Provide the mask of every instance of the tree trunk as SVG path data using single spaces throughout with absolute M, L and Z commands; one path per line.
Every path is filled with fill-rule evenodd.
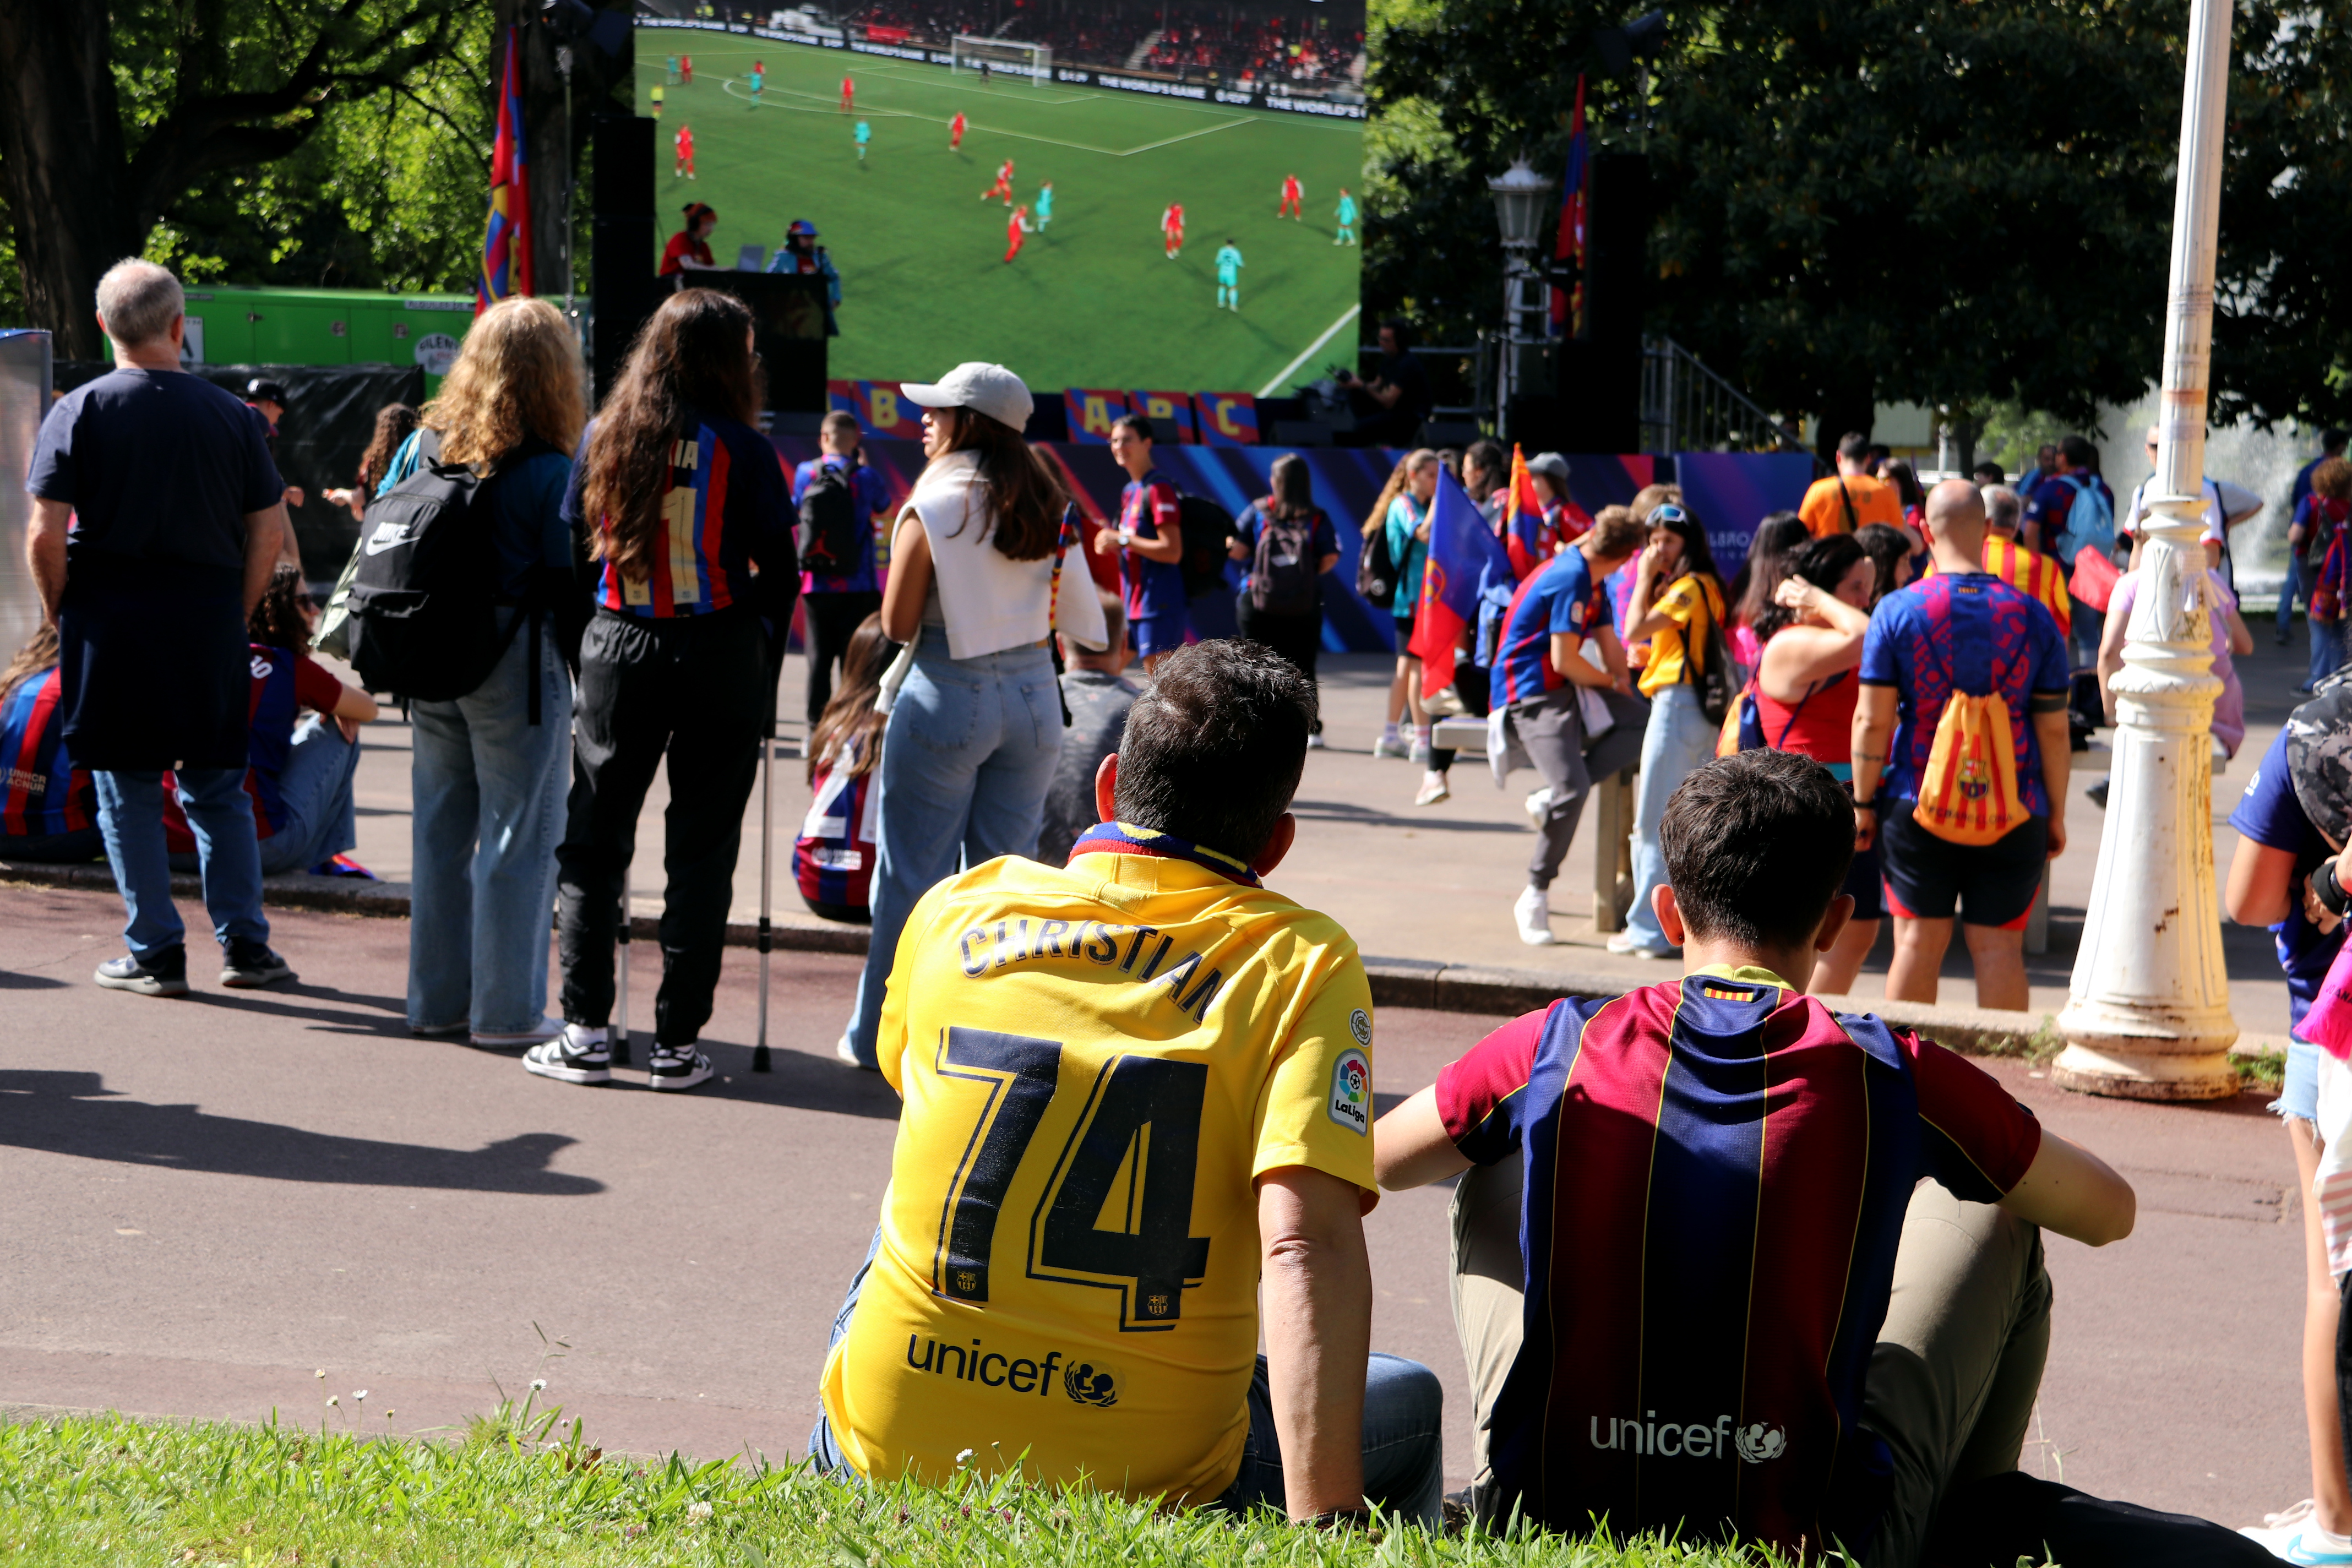
M 97 280 L 112 263 L 138 253 L 142 237 L 131 232 L 123 195 L 124 151 L 111 66 L 107 8 L 92 0 L 0 0 L 0 178 L 5 180 L 23 292 L 31 322 L 53 332 L 58 358 L 101 359 L 107 345 L 94 318 Z

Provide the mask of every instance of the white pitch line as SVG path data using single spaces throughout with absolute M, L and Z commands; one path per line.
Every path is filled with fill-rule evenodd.
M 1236 118 L 1218 125 L 1127 149 L 1110 149 L 968 121 L 968 132 L 977 132 L 1120 159 L 1255 121 L 1250 118 Z M 733 90 L 740 78 L 721 78 L 723 94 L 731 98 L 740 98 L 760 107 L 772 107 L 803 112 L 834 112 L 837 110 L 780 101 L 773 104 L 749 99 L 748 89 L 740 95 Z M 902 119 L 942 126 L 950 124 L 947 119 L 899 110 L 859 110 L 855 112 L 867 118 Z M 782 98 L 802 98 L 818 105 L 824 101 L 822 95 L 776 89 Z
M 1288 378 L 1337 334 L 1360 314 L 1360 303 L 1350 307 L 1312 343 L 1255 394 L 1260 398 L 1274 396 Z

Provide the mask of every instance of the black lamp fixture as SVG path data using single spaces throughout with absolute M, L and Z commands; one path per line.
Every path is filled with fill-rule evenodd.
M 1592 36 L 1592 45 L 1611 76 L 1623 76 L 1633 68 L 1635 61 L 1656 54 L 1666 41 L 1666 17 L 1663 9 L 1654 9 L 1622 26 L 1596 29 Z

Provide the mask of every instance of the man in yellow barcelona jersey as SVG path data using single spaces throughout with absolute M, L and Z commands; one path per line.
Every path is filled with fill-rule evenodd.
M 1317 708 L 1313 685 L 1258 645 L 1220 639 L 1171 654 L 1096 778 L 1100 824 L 1079 837 L 1066 869 L 1007 856 L 932 888 L 904 928 L 880 1018 L 879 1067 L 905 1102 L 877 1241 L 835 1324 L 811 1455 L 875 1480 L 946 1479 L 965 1462 L 1058 1483 L 1084 1479 L 1128 1496 L 1239 1510 L 1267 1503 L 1303 1521 L 1357 1519 L 1369 1502 L 1428 1525 L 1440 1517 L 1442 1390 L 1426 1367 L 1370 1351 L 1370 1282 L 1360 1217 L 1377 1199 L 1370 1152 L 1372 1003 L 1357 947 L 1338 923 L 1262 887 L 1297 832 L 1289 810 Z

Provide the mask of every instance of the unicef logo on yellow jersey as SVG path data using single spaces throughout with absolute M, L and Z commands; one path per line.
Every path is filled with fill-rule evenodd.
M 1328 1113 L 1331 1121 L 1360 1134 L 1369 1134 L 1372 1100 L 1371 1074 L 1368 1057 L 1360 1049 L 1349 1048 L 1340 1053 L 1334 1065 Z

